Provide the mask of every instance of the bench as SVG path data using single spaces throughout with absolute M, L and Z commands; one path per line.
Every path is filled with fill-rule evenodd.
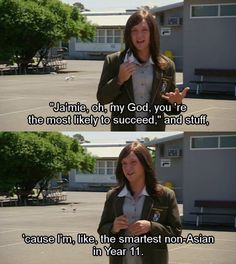
M 236 96 L 236 69 L 212 69 L 196 68 L 194 72 L 194 73 L 196 76 L 200 76 L 200 80 L 193 80 L 189 81 L 189 83 L 193 83 L 197 85 L 196 94 L 199 95 L 200 91 L 203 86 L 203 84 L 209 84 L 222 85 L 220 84 L 229 85 L 233 85 L 234 87 L 234 96 Z M 233 78 L 234 76 L 235 80 L 233 81 L 211 81 L 206 79 L 206 77 L 218 77 Z
M 53 55 L 50 57 L 42 60 L 43 68 L 45 70 L 50 72 L 51 71 L 55 71 L 57 72 L 63 69 L 66 69 L 67 67 L 67 62 L 63 60 L 61 55 Z
M 201 216 L 201 222 L 202 220 L 202 216 L 207 215 L 209 215 L 214 216 L 212 215 L 221 216 L 230 216 L 234 217 L 234 228 L 236 228 L 236 210 L 235 213 L 219 212 L 205 212 L 204 209 L 207 208 L 211 208 L 232 209 L 236 209 L 236 201 L 229 201 L 211 200 L 197 200 L 194 202 L 194 206 L 200 208 L 200 211 L 196 212 L 192 212 L 189 214 L 196 215 L 196 226 L 199 227 L 199 221 Z
M 1 195 L 0 200 L 1 207 L 3 207 L 5 203 L 7 205 L 12 205 L 12 204 L 16 206 L 17 206 L 18 200 L 17 198 L 11 197 L 2 196 Z
M 4 75 L 4 73 L 11 74 L 13 74 L 11 73 L 17 74 L 17 67 L 15 66 L 10 65 L 6 64 L 0 64 L 0 69 L 1 75 Z
M 43 198 L 46 203 L 58 203 L 62 201 L 66 201 L 67 199 L 67 194 L 64 192 L 60 191 L 56 189 L 51 189 L 53 190 L 43 191 Z

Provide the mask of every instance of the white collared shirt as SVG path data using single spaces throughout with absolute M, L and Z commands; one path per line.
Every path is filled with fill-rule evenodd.
M 118 197 L 130 196 L 131 195 L 129 189 L 128 191 L 126 184 L 120 192 L 119 191 Z M 145 195 L 145 196 L 149 196 L 149 195 L 146 189 L 146 187 L 145 185 L 142 191 L 138 196 Z
M 123 206 L 123 213 L 127 216 L 129 224 L 134 223 L 132 222 L 138 221 L 141 217 L 145 196 L 149 196 L 149 193 L 148 195 L 147 191 L 145 186 L 142 191 L 138 194 L 138 196 L 134 198 L 129 191 L 125 185 L 124 187 L 118 195 L 118 197 L 125 197 L 124 203 Z
M 133 53 L 129 50 L 128 50 L 125 56 L 124 62 L 129 61 L 130 63 L 134 63 L 136 67 L 135 71 L 132 76 L 133 87 L 134 99 L 136 105 L 138 104 L 143 105 L 146 103 L 150 103 L 150 99 L 151 95 L 153 79 L 153 67 L 154 63 L 151 57 L 149 57 L 149 60 L 145 63 L 141 63 L 134 57 Z M 148 116 L 148 112 L 137 112 L 135 113 L 136 117 L 141 117 L 143 118 Z M 139 131 L 146 131 L 146 125 L 140 124 L 141 125 L 136 125 L 136 130 Z
M 142 65 L 134 56 L 132 52 L 131 52 L 129 49 L 126 53 L 125 57 L 124 62 L 134 63 L 141 65 Z M 151 57 L 149 57 L 149 61 L 148 59 L 147 63 L 154 64 L 154 63 Z
M 136 198 L 133 197 L 130 192 L 125 185 L 124 187 L 120 192 L 117 197 L 125 197 L 124 203 L 123 206 L 123 213 L 128 219 L 129 224 L 133 223 L 139 220 L 140 220 L 143 208 L 144 200 L 145 200 L 145 196 L 149 196 L 145 186 L 143 189 Z M 127 249 L 126 254 L 123 259 L 123 264 L 142 264 L 142 260 L 141 256 L 131 256 L 130 248 L 134 246 L 137 248 L 138 244 L 124 244 L 124 248 L 126 248 Z M 131 235 L 127 231 L 125 234 L 127 236 Z

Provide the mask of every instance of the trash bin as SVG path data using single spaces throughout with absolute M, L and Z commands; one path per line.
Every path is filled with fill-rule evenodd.
M 173 61 L 174 61 L 174 55 L 172 51 L 170 50 L 166 50 L 164 53 L 165 56 L 169 58 Z

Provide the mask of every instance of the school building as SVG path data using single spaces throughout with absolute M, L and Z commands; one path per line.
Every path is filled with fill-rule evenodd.
M 201 92 L 210 93 L 214 92 L 232 95 L 236 95 L 236 70 L 235 66 L 236 56 L 235 48 L 236 38 L 235 30 L 236 26 L 236 5 L 235 0 L 185 0 L 177 3 L 160 7 L 155 7 L 150 10 L 156 17 L 157 23 L 160 29 L 161 52 L 173 59 L 176 65 L 176 70 L 183 72 L 183 87 L 190 86 L 192 94 Z M 68 57 L 75 59 L 104 59 L 105 55 L 124 49 L 123 35 L 126 22 L 129 17 L 135 10 L 127 10 L 123 12 L 84 12 L 89 21 L 97 25 L 96 37 L 93 42 L 81 42 L 79 39 L 73 38 L 69 41 Z M 205 73 L 195 73 L 199 69 L 206 69 Z M 205 80 L 207 82 L 200 85 L 196 82 Z M 220 70 L 215 73 L 215 69 Z
M 184 2 L 177 3 L 161 7 L 154 7 L 151 11 L 156 17 L 157 22 L 160 33 L 160 42 L 161 52 L 171 58 L 175 62 L 176 70 L 179 71 L 183 71 L 183 27 L 184 23 L 183 18 L 184 6 Z
M 179 204 L 183 202 L 183 212 L 184 210 L 183 221 L 186 223 L 194 223 L 196 220 L 196 215 L 192 215 L 191 212 L 196 212 L 197 208 L 194 207 L 195 200 L 211 200 L 236 201 L 236 194 L 235 190 L 236 182 L 236 169 L 235 165 L 236 149 L 236 133 L 228 133 L 206 132 L 202 133 L 196 132 L 190 132 L 184 133 L 180 132 L 173 135 L 159 137 L 158 133 L 150 140 L 143 142 L 148 148 L 155 151 L 155 165 L 158 179 L 160 183 L 174 189 Z M 95 172 L 91 174 L 84 174 L 72 169 L 69 174 L 69 190 L 101 190 L 105 191 L 116 184 L 115 175 L 115 171 L 117 159 L 121 150 L 127 143 L 116 144 L 87 144 L 86 147 L 89 152 L 97 157 L 96 168 Z M 204 217 L 205 221 L 210 223 L 221 222 L 232 224 L 232 216 L 217 217 L 209 215 Z M 226 212 L 235 213 L 235 209 L 225 209 Z
M 83 12 L 83 13 L 91 23 L 96 25 L 96 35 L 93 42 L 83 42 L 78 38 L 71 38 L 69 44 L 69 58 L 76 59 L 104 59 L 107 54 L 113 53 L 120 50 L 124 48 L 123 37 L 124 33 L 124 29 L 127 21 L 130 16 L 134 11 L 128 11 L 121 12 Z

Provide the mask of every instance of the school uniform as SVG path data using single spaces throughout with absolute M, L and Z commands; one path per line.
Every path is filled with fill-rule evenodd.
M 138 206 L 142 205 L 142 209 L 139 218 L 142 220 L 147 220 L 151 222 L 151 230 L 145 235 L 152 238 L 153 243 L 140 243 L 138 246 L 140 250 L 140 259 L 142 264 L 168 264 L 168 252 L 167 245 L 165 242 L 165 237 L 180 236 L 182 231 L 181 225 L 177 202 L 173 191 L 161 185 L 157 185 L 159 191 L 157 196 L 152 196 L 144 192 L 139 205 Z M 125 191 L 116 188 L 108 192 L 100 222 L 98 228 L 98 234 L 103 235 L 112 236 L 116 237 L 116 242 L 111 244 L 111 248 L 118 249 L 129 248 L 128 246 L 123 244 L 119 238 L 127 235 L 126 230 L 122 230 L 116 234 L 111 233 L 112 226 L 115 218 L 126 213 L 127 215 L 127 200 L 130 194 L 124 195 L 120 195 Z M 129 263 L 126 256 L 109 256 L 109 264 L 120 264 Z M 132 207 L 128 210 L 132 211 Z
M 118 53 L 111 54 L 106 57 L 98 87 L 97 96 L 98 101 L 102 104 L 124 105 L 125 109 L 122 113 L 118 110 L 113 110 L 111 114 L 111 121 L 115 120 L 117 118 L 125 118 L 121 120 L 130 120 L 131 118 L 135 118 L 137 113 L 133 111 L 129 111 L 127 106 L 131 103 L 137 103 L 137 93 L 140 99 L 139 94 L 141 90 L 137 85 L 137 80 L 139 81 L 141 74 L 141 72 L 136 79 L 132 76 L 125 82 L 121 85 L 119 85 L 117 80 L 120 66 L 125 60 L 127 56 L 127 52 L 116 52 Z M 144 94 L 145 92 L 149 95 L 145 97 L 146 103 L 148 103 L 149 108 L 147 115 L 150 124 L 146 124 L 143 130 L 148 131 L 165 131 L 164 116 L 164 112 L 170 115 L 179 113 L 173 105 L 170 111 L 155 111 L 154 105 L 170 105 L 169 102 L 161 97 L 161 92 L 174 92 L 175 88 L 175 67 L 173 62 L 165 56 L 161 56 L 167 61 L 165 69 L 159 69 L 152 63 L 152 74 L 149 69 L 147 74 L 151 75 L 152 80 L 150 90 L 149 87 L 150 85 L 147 81 L 147 77 L 144 78 Z M 111 131 L 137 131 L 137 124 L 132 124 L 128 122 L 120 122 L 116 124 L 111 122 Z M 153 115 L 155 118 L 155 122 L 151 118 Z M 141 102 L 145 102 L 141 100 Z

